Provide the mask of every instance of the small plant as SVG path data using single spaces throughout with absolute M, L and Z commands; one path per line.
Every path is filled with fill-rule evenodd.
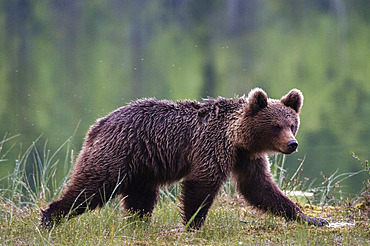
M 307 203 L 311 204 L 330 205 L 337 204 L 339 198 L 339 201 L 346 201 L 341 192 L 341 183 L 346 180 L 367 170 L 362 170 L 355 172 L 349 172 L 338 174 L 338 170 L 328 176 L 322 173 L 321 174 L 324 180 L 319 186 L 314 186 L 315 179 L 310 182 L 308 178 L 304 177 L 302 179 L 303 167 L 305 158 L 301 160 L 300 164 L 293 175 L 289 178 L 286 177 L 287 172 L 284 168 L 285 164 L 285 155 L 275 155 L 271 163 L 271 171 L 275 181 L 278 185 L 280 189 L 284 191 L 288 195 L 295 198 L 299 201 L 303 197 Z M 367 160 L 363 165 L 369 172 L 369 164 Z M 370 188 L 369 179 L 366 186 L 368 191 Z M 357 158 L 359 157 L 355 156 L 353 157 Z
M 68 177 L 69 171 L 73 162 L 73 151 L 70 150 L 71 138 L 67 139 L 54 153 L 47 149 L 47 140 L 43 146 L 43 152 L 39 151 L 37 144 L 41 137 L 40 136 L 26 149 L 24 153 L 19 155 L 19 158 L 15 160 L 14 172 L 2 179 L 4 188 L 1 189 L 1 198 L 7 202 L 17 205 L 16 206 L 30 204 L 35 205 L 42 201 L 46 201 L 57 196 L 61 191 Z M 59 162 L 56 158 L 65 147 L 66 149 L 66 153 L 64 163 L 64 171 L 63 176 L 65 177 L 62 181 L 58 181 L 56 173 Z M 0 144 L 0 152 L 2 149 L 2 145 L 5 141 L 3 140 Z M 69 159 L 69 153 L 71 153 L 71 157 Z M 4 161 L 4 157 L 0 160 Z M 9 138 L 5 140 L 11 140 Z
M 11 145 L 11 147 L 4 153 L 2 153 L 4 146 L 5 143 L 19 136 L 19 134 L 11 137 L 7 137 L 7 134 L 5 134 L 2 141 L 0 141 L 0 163 L 6 161 L 7 161 L 6 156 L 15 145 L 16 144 Z
M 370 164 L 368 160 L 364 161 L 366 162 L 364 164 L 357 155 L 353 152 L 351 152 L 352 157 L 359 161 L 361 165 L 364 169 L 364 171 L 368 172 L 370 175 Z M 369 191 L 370 189 L 370 181 L 368 178 L 367 181 L 364 181 L 365 189 L 365 190 Z
M 181 190 L 181 185 L 177 183 L 177 184 L 172 185 L 168 187 L 164 187 L 160 189 L 160 202 L 165 202 L 168 200 L 172 201 L 173 202 L 177 202 L 177 200 L 180 194 Z
M 370 178 L 369 178 L 365 181 L 363 181 L 364 186 L 364 190 L 359 197 L 356 202 L 357 204 L 356 206 L 366 212 L 369 217 L 370 217 Z M 358 160 L 364 169 L 364 171 L 368 172 L 370 175 L 370 165 L 368 160 L 364 161 L 366 162 L 364 164 L 357 155 L 353 152 L 351 152 L 352 156 L 357 160 Z
M 321 174 L 324 180 L 320 186 L 316 188 L 315 189 L 316 193 L 318 193 L 320 197 L 319 202 L 322 205 L 334 205 L 338 203 L 338 198 L 337 196 L 339 192 L 339 201 L 343 201 L 346 202 L 346 200 L 342 195 L 340 190 L 342 182 L 348 179 L 366 171 L 366 169 L 363 169 L 355 172 L 349 172 L 338 174 L 338 170 L 337 170 L 329 176 L 327 176 L 322 173 Z M 355 158 L 359 160 L 358 157 L 351 152 L 351 153 Z
M 284 167 L 285 166 L 286 156 L 278 154 L 274 156 L 273 161 L 271 161 L 271 171 L 275 181 L 281 190 L 282 190 L 288 195 L 295 198 L 300 201 L 303 197 L 305 200 L 305 202 L 312 203 L 314 193 L 312 192 L 313 188 L 312 187 L 315 180 L 310 182 L 309 178 L 305 177 L 302 178 L 303 169 L 305 158 L 301 160 L 299 165 L 293 175 L 289 178 L 286 177 L 287 171 Z

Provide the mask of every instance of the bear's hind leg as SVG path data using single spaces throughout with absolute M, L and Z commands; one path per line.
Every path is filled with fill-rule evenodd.
M 142 218 L 145 216 L 151 216 L 153 210 L 158 200 L 159 188 L 155 186 L 151 186 L 145 185 L 147 186 L 137 185 L 131 185 L 123 194 L 124 198 L 123 201 L 123 205 L 125 209 L 133 213 L 138 214 L 139 217 Z
M 95 187 L 84 184 L 84 186 L 79 185 L 75 185 L 74 186 L 72 182 L 63 193 L 62 197 L 55 201 L 50 203 L 47 209 L 41 211 L 42 218 L 41 219 L 41 225 L 48 227 L 54 223 L 58 223 L 63 218 L 68 215 L 71 217 L 73 217 L 83 213 L 88 209 L 94 209 L 99 206 L 102 207 L 108 200 L 112 195 L 112 190 L 108 187 L 101 186 L 102 188 L 94 190 Z

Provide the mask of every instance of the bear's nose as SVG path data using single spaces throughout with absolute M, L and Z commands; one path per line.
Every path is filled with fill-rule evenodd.
M 293 152 L 297 150 L 298 146 L 298 142 L 296 140 L 292 140 L 288 142 L 288 147 L 291 152 Z

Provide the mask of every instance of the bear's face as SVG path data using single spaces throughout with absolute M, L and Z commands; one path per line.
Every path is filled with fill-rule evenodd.
M 250 152 L 256 154 L 269 152 L 274 153 L 278 152 L 286 154 L 290 154 L 296 151 L 298 147 L 298 143 L 295 137 L 299 127 L 299 115 L 303 102 L 303 97 L 300 91 L 295 89 L 292 90 L 286 95 L 279 100 L 268 99 L 266 94 L 263 90 L 256 88 L 249 93 L 246 105 L 243 110 L 243 115 L 238 125 L 240 130 L 237 138 L 246 149 Z
M 298 143 L 295 138 L 299 125 L 299 119 L 298 115 L 295 111 L 288 107 L 284 105 L 279 101 L 275 100 L 269 100 L 268 105 L 254 116 L 252 120 L 253 124 L 250 125 L 254 127 L 257 135 L 256 145 L 259 146 L 260 151 L 267 152 L 279 152 L 285 154 L 290 154 L 296 151 L 298 146 Z

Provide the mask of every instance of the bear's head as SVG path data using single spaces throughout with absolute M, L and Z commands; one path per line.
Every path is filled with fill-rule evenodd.
M 299 127 L 299 115 L 303 102 L 303 95 L 299 90 L 293 89 L 279 100 L 269 99 L 264 91 L 259 88 L 255 88 L 250 92 L 237 122 L 237 128 L 235 139 L 240 145 L 248 150 L 251 154 L 272 153 L 281 152 L 279 153 L 290 154 L 296 151 L 298 147 L 298 143 L 295 137 Z

